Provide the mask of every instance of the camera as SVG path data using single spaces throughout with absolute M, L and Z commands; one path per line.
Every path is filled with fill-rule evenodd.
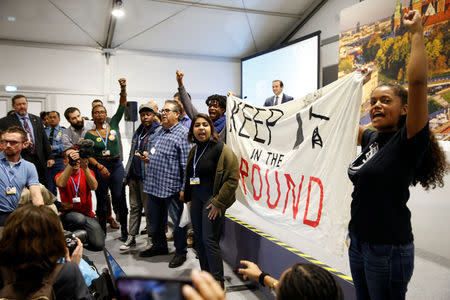
M 87 139 L 83 139 L 76 144 L 76 147 L 78 150 L 81 158 L 87 158 L 92 157 L 93 153 L 93 151 L 94 141 Z
M 69 254 L 71 255 L 77 246 L 77 242 L 75 238 L 79 238 L 82 243 L 83 244 L 87 243 L 87 232 L 84 230 L 76 230 L 72 232 L 70 231 L 64 230 L 65 239 L 66 241 L 66 245 L 69 250 Z

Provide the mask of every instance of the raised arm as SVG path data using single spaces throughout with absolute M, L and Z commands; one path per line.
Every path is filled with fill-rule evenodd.
M 127 102 L 126 84 L 126 80 L 125 78 L 121 78 L 118 80 L 120 85 L 121 90 L 120 95 L 120 100 L 119 102 L 120 106 L 126 106 Z
M 411 52 L 408 65 L 408 110 L 406 123 L 407 133 L 407 137 L 410 138 L 419 132 L 428 122 L 427 86 L 428 66 L 424 43 L 422 20 L 419 12 L 413 10 L 404 14 L 404 23 L 411 33 Z
M 178 70 L 176 72 L 176 79 L 178 83 L 178 90 L 180 95 L 180 99 L 184 107 L 186 113 L 189 117 L 189 118 L 193 119 L 194 116 L 198 114 L 198 112 L 194 106 L 193 107 L 192 102 L 183 84 L 183 79 L 184 75 L 185 74 Z

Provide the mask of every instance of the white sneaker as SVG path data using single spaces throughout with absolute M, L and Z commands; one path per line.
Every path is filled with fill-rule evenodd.
M 144 249 L 145 250 L 150 249 L 152 245 L 151 239 L 152 238 L 148 237 L 146 239 L 146 245 Z
M 119 249 L 122 250 L 127 250 L 131 248 L 129 247 L 134 247 L 136 244 L 135 238 L 136 237 L 129 235 L 126 242 L 125 243 L 121 245 Z

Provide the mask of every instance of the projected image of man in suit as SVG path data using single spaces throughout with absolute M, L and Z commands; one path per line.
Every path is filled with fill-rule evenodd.
M 38 174 L 40 184 L 46 185 L 46 169 L 52 167 L 54 163 L 53 157 L 51 151 L 50 145 L 41 120 L 38 116 L 28 113 L 28 102 L 25 96 L 21 95 L 15 95 L 12 99 L 12 105 L 15 112 L 1 119 L 0 120 L 0 130 L 5 130 L 9 127 L 14 126 L 19 126 L 23 128 L 27 134 L 30 145 L 28 148 L 23 150 L 21 154 L 24 159 L 33 163 L 36 167 Z
M 283 93 L 283 90 L 284 86 L 282 81 L 280 80 L 273 80 L 272 85 L 272 89 L 274 94 L 275 95 L 270 97 L 265 100 L 264 106 L 273 106 L 277 105 L 293 100 L 293 97 L 287 95 Z

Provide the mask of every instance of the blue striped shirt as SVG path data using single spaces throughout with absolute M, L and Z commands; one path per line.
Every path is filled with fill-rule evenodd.
M 143 183 L 143 191 L 148 194 L 161 198 L 167 198 L 179 192 L 184 189 L 184 184 L 185 170 L 188 154 L 193 145 L 187 141 L 188 129 L 179 122 L 167 130 L 162 127 L 155 133 L 155 139 L 151 139 L 146 147 L 149 154 L 150 161 L 146 165 L 145 177 Z
M 22 158 L 12 167 L 2 151 L 0 155 L 0 212 L 9 212 L 14 211 L 17 207 L 23 188 L 35 185 L 39 185 L 38 175 L 35 166 Z M 7 194 L 7 188 L 11 186 L 16 188 L 16 193 L 12 194 Z
M 55 128 L 53 135 L 53 140 L 51 145 L 49 146 L 52 146 L 52 153 L 56 158 L 61 157 L 62 152 L 64 151 L 64 147 L 62 141 L 62 135 L 66 128 L 59 125 L 53 128 Z M 45 132 L 50 142 L 50 135 L 52 127 L 48 126 L 50 127 L 45 128 Z

